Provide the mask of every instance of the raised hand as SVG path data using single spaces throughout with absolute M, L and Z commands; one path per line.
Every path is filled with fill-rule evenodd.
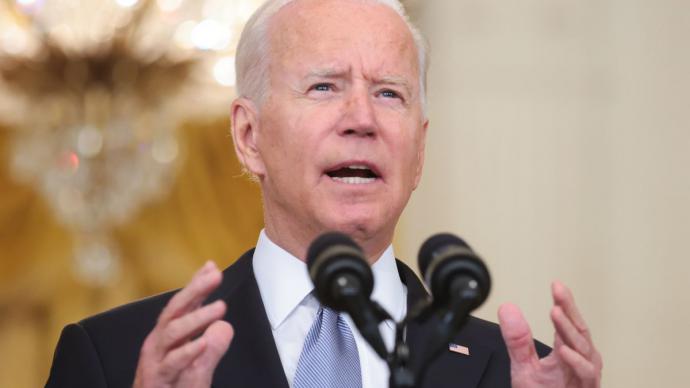
M 538 358 L 529 326 L 517 306 L 510 304 L 502 305 L 499 310 L 499 318 L 502 334 L 506 343 L 511 361 L 511 379 L 513 388 L 599 388 L 601 380 L 602 360 L 601 356 L 594 346 L 589 330 L 584 320 L 578 310 L 571 292 L 566 286 L 559 282 L 554 282 L 552 289 L 554 304 L 551 311 L 551 318 L 556 331 L 552 353 L 542 359 Z
M 187 286 L 174 295 L 161 313 L 155 326 L 144 342 L 141 350 L 133 388 L 170 388 L 174 387 L 205 388 L 210 387 L 214 371 L 220 359 L 227 350 L 233 337 L 233 330 L 230 324 L 222 319 L 226 310 L 225 302 L 219 300 L 204 306 L 200 305 L 220 283 L 223 276 L 213 262 L 207 262 L 194 276 Z

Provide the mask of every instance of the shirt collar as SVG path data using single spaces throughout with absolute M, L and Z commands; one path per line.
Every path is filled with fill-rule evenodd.
M 271 241 L 263 230 L 261 230 L 253 258 L 253 268 L 264 306 L 270 323 L 273 330 L 279 327 L 291 313 L 313 289 L 313 285 L 309 277 L 305 262 L 297 258 Z M 372 267 L 375 283 L 372 299 L 376 301 L 398 321 L 403 318 L 406 308 L 406 291 L 398 273 L 392 245 L 390 245 Z
M 372 299 L 380 304 L 392 317 L 396 321 L 402 321 L 406 312 L 406 289 L 402 282 L 398 271 L 392 244 L 390 245 L 372 266 L 372 270 L 375 282 L 372 294 Z M 394 325 L 388 321 L 389 324 Z

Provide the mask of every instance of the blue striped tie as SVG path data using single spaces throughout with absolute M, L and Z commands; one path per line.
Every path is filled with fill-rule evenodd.
M 305 340 L 304 346 L 298 362 L 293 388 L 362 388 L 362 381 L 360 363 L 356 344 L 351 330 L 342 316 L 330 308 L 321 307 Z

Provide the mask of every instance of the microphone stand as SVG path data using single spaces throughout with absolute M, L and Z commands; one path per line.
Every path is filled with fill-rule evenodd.
M 411 314 L 402 321 L 396 323 L 395 338 L 395 343 L 393 351 L 389 353 L 383 345 L 383 352 L 378 341 L 381 337 L 373 335 L 371 328 L 365 328 L 366 333 L 362 331 L 363 328 L 357 325 L 357 328 L 360 332 L 365 340 L 371 345 L 379 356 L 386 361 L 390 371 L 389 386 L 392 388 L 416 388 L 415 382 L 414 373 L 409 364 L 410 356 L 410 350 L 405 340 L 406 334 L 406 325 Z M 371 308 L 369 311 L 373 312 L 378 324 L 387 320 L 394 321 L 388 312 L 376 302 L 371 300 L 367 302 Z M 355 321 L 356 324 L 360 322 Z
M 388 361 L 387 359 L 390 372 L 389 385 L 390 388 L 413 388 L 416 386 L 415 381 L 415 376 L 413 370 L 409 367 L 410 353 L 409 347 L 405 341 L 406 331 L 406 320 L 403 321 L 396 324 L 396 332 L 395 345 L 393 351 L 389 356 Z
M 396 322 L 395 343 L 393 350 L 385 358 L 390 371 L 389 388 L 415 388 L 423 382 L 431 362 L 439 356 L 457 332 L 466 322 L 470 313 L 476 306 L 479 290 L 474 287 L 466 287 L 465 279 L 461 279 L 453 288 L 457 297 L 451 299 L 446 307 L 439 310 L 438 306 L 428 301 L 423 301 L 418 305 L 400 322 Z M 406 340 L 406 334 L 407 323 L 411 321 L 425 322 L 438 311 L 439 321 L 428 340 L 421 357 L 419 366 L 414 370 L 410 362 L 411 352 Z M 386 320 L 394 320 L 378 303 L 371 301 L 373 310 L 380 323 Z
M 415 373 L 419 382 L 423 382 L 431 362 L 437 358 L 448 345 L 452 338 L 467 321 L 469 314 L 476 306 L 480 294 L 478 288 L 471 286 L 467 288 L 465 282 L 469 283 L 474 280 L 468 279 L 462 279 L 454 285 L 453 290 L 456 294 L 456 298 L 451 298 L 450 302 L 446 308 L 441 309 L 439 322 L 436 326 L 424 349 L 424 355 L 421 359 L 421 362 Z M 432 305 L 428 308 L 432 311 Z

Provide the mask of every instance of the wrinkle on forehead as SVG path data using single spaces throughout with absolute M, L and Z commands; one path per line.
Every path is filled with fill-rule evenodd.
M 401 71 L 409 72 L 411 77 L 418 77 L 419 68 L 416 49 L 412 35 L 402 18 L 387 5 L 359 0 L 341 0 L 335 1 L 313 0 L 296 0 L 279 11 L 271 22 L 269 29 L 272 69 L 281 71 L 286 63 L 293 62 L 297 64 L 305 62 L 316 63 L 318 68 L 328 69 L 347 70 L 353 63 L 362 65 L 361 71 L 372 78 L 402 78 Z M 334 63 L 333 59 L 347 58 L 347 63 Z M 364 51 L 378 54 L 366 55 Z

